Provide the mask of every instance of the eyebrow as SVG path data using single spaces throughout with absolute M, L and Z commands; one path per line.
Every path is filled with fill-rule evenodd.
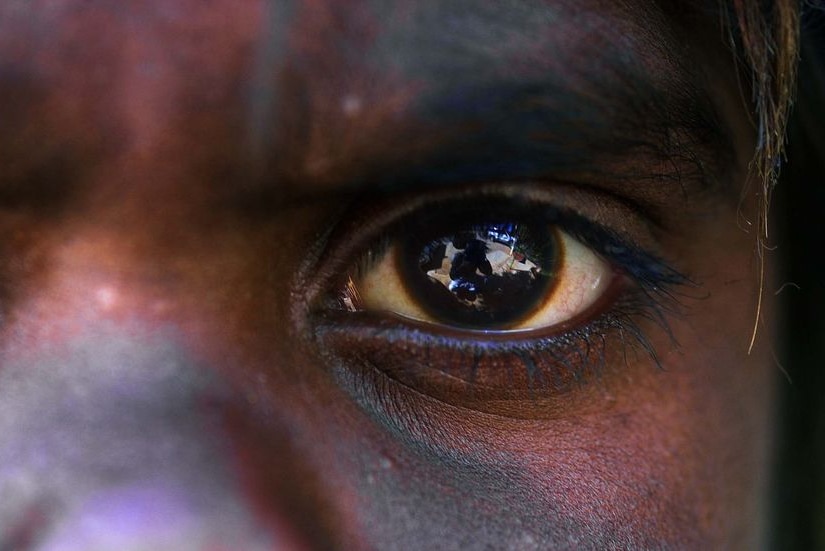
M 371 138 L 380 145 L 374 150 L 365 149 L 358 159 L 342 159 L 330 181 L 303 182 L 299 173 L 294 181 L 276 170 L 264 186 L 279 187 L 275 195 L 303 198 L 335 192 L 347 193 L 367 189 L 384 194 L 481 183 L 570 179 L 633 187 L 673 185 L 678 190 L 716 190 L 734 164 L 735 150 L 731 133 L 712 98 L 708 81 L 682 63 L 675 54 L 656 60 L 656 72 L 635 52 L 613 48 L 571 71 L 479 71 L 491 61 L 485 52 L 467 54 L 464 48 L 458 67 L 452 68 L 448 53 L 430 54 L 429 83 L 403 111 L 404 121 L 388 120 L 386 129 Z M 651 37 L 658 49 L 679 51 L 666 37 Z
M 432 151 L 405 161 L 377 167 L 372 180 L 387 189 L 407 188 L 421 182 L 439 186 L 480 181 L 515 180 L 574 177 L 582 179 L 622 180 L 643 178 L 678 179 L 706 189 L 718 182 L 709 173 L 722 171 L 731 164 L 734 157 L 733 141 L 707 93 L 693 80 L 668 82 L 666 87 L 656 86 L 644 75 L 627 73 L 621 82 L 606 80 L 590 83 L 583 88 L 571 87 L 557 80 L 520 82 L 504 81 L 453 87 L 435 97 L 429 98 L 420 107 L 420 118 L 442 134 Z
M 366 190 L 379 193 L 399 193 L 415 190 L 441 189 L 448 186 L 501 182 L 571 180 L 644 192 L 644 186 L 672 185 L 679 192 L 716 190 L 733 164 L 735 151 L 731 134 L 699 79 L 676 78 L 654 83 L 642 70 L 628 71 L 625 63 L 612 72 L 622 78 L 596 80 L 572 87 L 565 79 L 525 80 L 506 79 L 445 86 L 417 100 L 409 115 L 415 122 L 415 129 L 398 141 L 391 154 L 367 159 L 342 168 L 336 181 L 315 188 L 297 183 L 292 185 L 277 177 L 263 185 L 277 187 L 276 194 L 284 200 L 284 185 L 301 200 L 334 192 L 348 193 Z
M 420 26 L 408 30 L 414 69 L 405 74 L 413 90 L 420 81 L 426 81 L 399 113 L 391 110 L 384 119 L 372 118 L 368 130 L 356 132 L 366 145 L 352 159 L 343 154 L 319 179 L 301 172 L 301 147 L 290 144 L 305 137 L 306 129 L 282 124 L 277 117 L 285 111 L 301 124 L 318 117 L 303 94 L 313 93 L 312 81 L 290 82 L 279 75 L 268 75 L 278 85 L 294 85 L 299 97 L 291 99 L 283 90 L 273 90 L 274 107 L 269 124 L 274 141 L 267 146 L 264 170 L 246 167 L 244 159 L 227 159 L 240 150 L 242 121 L 228 121 L 226 134 L 205 142 L 202 158 L 215 165 L 193 168 L 211 176 L 198 181 L 217 190 L 218 199 L 238 196 L 240 203 L 260 203 L 267 208 L 333 194 L 369 190 L 385 193 L 502 181 L 571 179 L 638 189 L 667 186 L 708 189 L 718 185 L 735 158 L 732 137 L 712 99 L 708 82 L 678 63 L 677 53 L 660 62 L 664 69 L 653 72 L 636 53 L 616 47 L 600 49 L 597 57 L 577 64 L 561 55 L 561 71 L 524 71 L 506 66 L 509 60 L 478 45 L 484 32 L 456 30 L 447 47 L 432 39 L 446 34 L 437 30 L 419 37 Z M 4 176 L 2 194 L 25 192 L 27 197 L 55 196 L 54 190 L 41 193 L 52 181 L 66 187 L 67 177 L 53 178 L 51 174 L 69 174 L 66 165 L 88 167 L 99 159 L 94 146 L 75 151 L 76 137 L 57 140 L 55 155 L 21 159 L 14 151 L 41 151 L 36 135 L 29 143 L 7 127 L 2 134 L 20 146 L 6 151 L 25 174 L 13 181 Z M 513 15 L 500 26 L 516 35 L 520 24 L 529 24 L 522 42 L 529 43 L 545 22 L 533 12 Z M 648 37 L 659 50 L 676 49 L 670 38 Z M 103 142 L 108 129 L 101 125 L 88 135 Z M 263 71 L 283 70 L 286 60 L 264 64 Z M 480 16 L 457 0 L 450 9 Z M 0 89 L 12 94 L 20 85 L 4 80 Z M 526 57 L 551 56 L 539 46 Z M 396 55 L 393 42 L 385 46 L 384 56 Z M 288 48 L 279 43 L 279 55 L 287 56 Z M 497 14 L 484 13 L 485 26 Z M 73 147 L 59 152 L 65 141 Z M 35 174 L 42 166 L 47 166 L 41 177 Z M 323 66 L 336 67 L 335 58 Z M 14 101 L 4 109 L 18 109 Z M 364 52 L 356 51 L 360 63 Z

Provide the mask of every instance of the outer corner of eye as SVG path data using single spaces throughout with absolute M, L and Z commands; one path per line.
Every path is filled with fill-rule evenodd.
M 370 261 L 361 265 L 348 280 L 342 300 L 348 310 L 389 313 L 428 324 L 474 331 L 526 331 L 550 328 L 576 318 L 594 305 L 610 286 L 613 271 L 611 265 L 582 243 L 561 231 L 542 224 L 494 219 L 490 221 L 459 223 L 425 239 L 397 236 L 381 254 L 370 255 Z

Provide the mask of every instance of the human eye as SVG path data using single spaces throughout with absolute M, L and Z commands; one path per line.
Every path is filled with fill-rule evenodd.
M 646 333 L 651 325 L 666 329 L 664 312 L 675 309 L 674 289 L 689 281 L 657 255 L 641 215 L 612 197 L 573 191 L 564 186 L 500 185 L 398 201 L 403 207 L 393 207 L 394 201 L 356 201 L 331 240 L 329 262 L 313 307 L 316 332 L 323 347 L 350 369 L 383 375 L 414 390 L 451 404 L 499 413 L 502 404 L 516 400 L 557 399 L 628 354 L 628 348 L 648 354 L 655 361 L 655 353 Z
M 449 205 L 437 212 L 412 217 L 405 232 L 388 238 L 375 248 L 351 271 L 340 298 L 342 307 L 353 312 L 384 312 L 426 325 L 437 331 L 439 327 L 468 332 L 519 332 L 540 331 L 571 320 L 594 306 L 610 286 L 614 276 L 610 265 L 553 222 L 553 211 L 526 208 L 509 213 L 493 205 Z

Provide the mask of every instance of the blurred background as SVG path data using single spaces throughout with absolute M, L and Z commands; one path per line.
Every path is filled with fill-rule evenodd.
M 803 41 L 801 51 L 797 100 L 793 108 L 787 155 L 774 203 L 774 235 L 780 268 L 780 300 L 785 308 L 779 325 L 781 349 L 777 351 L 778 360 L 785 372 L 778 368 L 781 408 L 774 504 L 776 521 L 772 550 L 825 550 L 825 2 L 818 0 L 805 5 L 802 22 Z

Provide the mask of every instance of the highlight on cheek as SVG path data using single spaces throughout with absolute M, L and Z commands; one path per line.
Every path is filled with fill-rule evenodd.
M 447 235 L 435 237 L 402 237 L 392 242 L 379 254 L 373 254 L 348 280 L 341 299 L 348 310 L 391 313 L 420 322 L 481 331 L 523 331 L 547 328 L 566 322 L 588 309 L 605 293 L 612 279 L 612 271 L 608 263 L 583 244 L 557 228 L 547 225 L 506 222 L 463 226 Z

